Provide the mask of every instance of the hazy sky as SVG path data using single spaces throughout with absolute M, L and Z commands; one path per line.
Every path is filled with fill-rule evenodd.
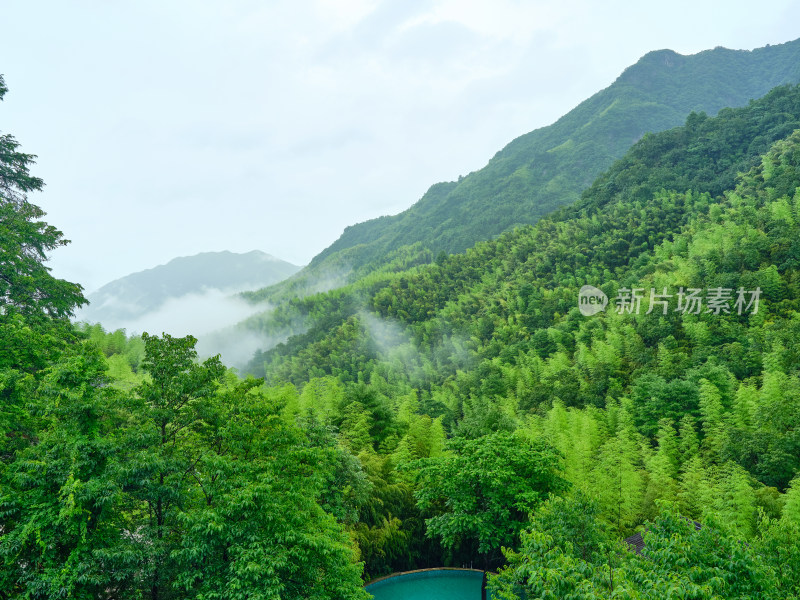
M 14 134 L 24 150 L 40 156 L 34 172 L 46 180 L 45 191 L 32 197 L 73 243 L 52 256 L 53 273 L 93 289 L 117 277 L 201 251 L 259 249 L 301 265 L 335 240 L 346 225 L 408 208 L 435 182 L 457 178 L 481 167 L 512 138 L 551 122 L 612 81 L 649 50 L 669 48 L 685 54 L 720 46 L 745 50 L 800 38 L 800 2 L 779 0 L 759 5 L 749 1 L 674 1 L 669 2 L 562 0 L 556 2 L 497 0 L 384 1 L 362 0 L 138 0 L 134 2 L 0 0 L 0 69 L 10 90 L 0 108 L 0 132 Z

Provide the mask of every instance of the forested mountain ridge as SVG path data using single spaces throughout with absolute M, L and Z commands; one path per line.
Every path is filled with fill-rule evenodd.
M 572 203 L 593 180 L 645 133 L 661 131 L 681 124 L 692 110 L 713 115 L 722 108 L 741 106 L 779 85 L 800 82 L 800 40 L 748 51 L 717 48 L 686 57 L 669 50 L 652 51 L 622 73 L 614 83 L 577 106 L 553 124 L 518 137 L 501 150 L 483 168 L 453 182 L 434 184 L 418 202 L 399 215 L 385 216 L 346 228 L 341 237 L 312 260 L 308 267 L 286 282 L 253 297 L 288 297 L 314 291 L 315 279 L 329 279 L 331 285 L 343 283 L 387 263 L 402 247 L 418 243 L 432 254 L 461 252 L 479 241 L 494 237 L 514 226 L 532 223 L 558 207 Z
M 800 88 L 782 87 L 744 108 L 723 110 L 716 118 L 690 115 L 686 126 L 644 137 L 588 189 L 578 203 L 549 216 L 533 230 L 524 228 L 505 234 L 496 242 L 482 243 L 464 253 L 437 260 L 437 264 L 418 266 L 419 273 L 425 273 L 430 283 L 421 289 L 410 283 L 418 253 L 414 248 L 408 250 L 406 262 L 401 255 L 392 263 L 349 286 L 324 294 L 289 301 L 270 313 L 253 317 L 242 325 L 268 336 L 303 331 L 285 344 L 256 355 L 248 371 L 300 382 L 317 363 L 306 356 L 315 345 L 332 343 L 326 340 L 334 329 L 368 308 L 382 311 L 384 315 L 405 322 L 424 321 L 484 281 L 504 280 L 504 285 L 512 285 L 512 274 L 499 272 L 493 262 L 502 259 L 507 263 L 509 244 L 521 243 L 528 253 L 536 249 L 541 254 L 530 270 L 542 282 L 553 277 L 553 272 L 589 265 L 598 248 L 615 248 L 614 259 L 606 255 L 604 260 L 611 269 L 626 265 L 644 251 L 678 231 L 692 215 L 684 206 L 672 206 L 667 213 L 652 205 L 652 197 L 663 189 L 685 192 L 691 190 L 720 197 L 724 191 L 734 188 L 736 175 L 753 167 L 772 143 L 800 127 Z M 642 203 L 653 218 L 646 235 L 636 234 L 626 224 L 632 203 Z M 575 230 L 574 246 L 554 247 L 553 232 L 564 229 Z M 442 379 L 458 367 L 454 364 L 438 363 L 431 369 Z M 563 314 L 572 305 L 568 303 L 558 308 Z M 346 356 L 363 356 L 364 349 Z M 459 349 L 451 356 L 463 356 Z M 291 370 L 286 361 L 297 364 Z M 374 348 L 368 356 L 376 357 Z

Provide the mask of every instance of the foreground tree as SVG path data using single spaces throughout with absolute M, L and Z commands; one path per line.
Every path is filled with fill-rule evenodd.
M 141 504 L 138 534 L 146 551 L 142 591 L 153 600 L 168 598 L 229 599 L 306 598 L 359 598 L 362 566 L 356 562 L 352 544 L 339 523 L 320 506 L 320 497 L 333 465 L 325 450 L 308 443 L 305 433 L 283 414 L 283 405 L 261 390 L 261 380 L 250 379 L 242 381 L 227 375 L 217 356 L 197 364 L 194 338 L 157 337 L 144 334 L 145 354 L 141 366 L 151 377 L 135 390 L 138 399 L 132 409 L 143 420 L 129 432 L 133 451 L 127 482 Z
M 145 570 L 151 599 L 170 597 L 178 569 L 171 554 L 180 542 L 181 534 L 179 515 L 187 509 L 192 478 L 203 450 L 197 442 L 204 416 L 213 406 L 215 393 L 225 370 L 216 356 L 199 365 L 196 361 L 195 337 L 176 338 L 166 334 L 161 338 L 144 333 L 145 352 L 142 367 L 150 377 L 134 390 L 135 394 L 129 409 L 134 418 L 130 428 L 127 445 L 130 449 L 129 470 L 125 473 L 126 485 L 143 505 L 136 533 L 148 549 Z
M 90 532 L 97 532 L 106 544 L 114 545 L 102 515 L 114 501 L 114 492 L 103 490 L 106 456 L 97 434 L 102 429 L 100 409 L 111 397 L 102 391 L 103 358 L 74 346 L 75 338 L 68 318 L 75 308 L 86 302 L 78 285 L 54 278 L 45 264 L 47 253 L 67 243 L 61 232 L 41 220 L 45 213 L 26 199 L 28 194 L 42 189 L 43 181 L 28 172 L 36 157 L 22 152 L 13 136 L 0 133 L 0 533 L 0 593 L 15 594 L 26 592 L 32 597 L 54 597 L 74 591 L 72 597 L 90 597 L 93 586 L 115 587 L 105 579 L 86 539 Z M 86 478 L 96 478 L 96 486 L 89 488 L 82 485 Z M 0 101 L 8 90 L 0 75 Z
M 486 568 L 497 564 L 502 546 L 512 546 L 516 544 L 519 532 L 527 522 L 528 514 L 550 494 L 564 491 L 568 485 L 560 476 L 557 468 L 559 456 L 556 450 L 540 440 L 531 440 L 522 435 L 500 432 L 469 440 L 457 438 L 448 442 L 446 453 L 440 456 L 412 462 L 410 468 L 419 469 L 417 499 L 420 509 L 434 515 L 426 520 L 428 535 L 440 538 L 443 546 L 453 551 L 463 551 L 465 556 L 482 556 Z
M 23 448 L 30 442 L 33 423 L 25 407 L 26 397 L 35 386 L 40 372 L 58 358 L 67 343 L 75 339 L 68 318 L 76 308 L 86 302 L 78 285 L 54 278 L 45 264 L 47 253 L 67 243 L 61 232 L 41 220 L 45 213 L 27 200 L 27 195 L 43 188 L 43 181 L 28 172 L 36 156 L 21 152 L 14 136 L 0 133 L 0 382 L 0 440 L 0 461 L 7 463 L 15 449 Z M 0 101 L 8 90 L 0 74 Z
M 0 474 L 0 597 L 86 599 L 124 597 L 136 586 L 136 567 L 142 552 L 125 533 L 132 530 L 128 502 L 118 477 L 117 458 L 122 454 L 118 434 L 126 419 L 120 412 L 120 398 L 115 389 L 107 385 L 105 360 L 98 351 L 88 346 L 79 346 L 41 373 L 41 384 L 30 392 L 27 405 L 42 416 L 34 419 L 35 441 L 17 451 Z
M 329 449 L 309 446 L 304 433 L 282 417 L 280 408 L 255 388 L 259 381 L 249 380 L 238 384 L 223 394 L 224 402 L 216 407 L 217 417 L 210 416 L 202 444 L 204 451 L 194 467 L 193 508 L 180 513 L 181 542 L 173 552 L 179 570 L 175 583 L 180 596 L 207 600 L 252 600 L 316 598 L 322 599 L 367 598 L 360 577 L 363 565 L 356 563 L 353 544 L 340 524 L 320 506 L 319 499 L 333 467 Z
M 56 228 L 40 220 L 45 213 L 27 200 L 27 193 L 41 190 L 44 184 L 42 180 L 30 174 L 29 169 L 36 157 L 20 151 L 18 142 L 10 134 L 0 134 L 0 317 L 5 321 L 15 315 L 21 315 L 34 322 L 49 318 L 62 319 L 71 316 L 75 308 L 85 303 L 79 285 L 54 278 L 45 264 L 47 253 L 68 243 Z M 0 74 L 0 101 L 7 90 Z

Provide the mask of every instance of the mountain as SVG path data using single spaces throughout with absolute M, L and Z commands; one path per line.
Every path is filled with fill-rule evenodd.
M 417 244 L 422 261 L 439 254 L 461 252 L 482 240 L 490 239 L 515 226 L 533 223 L 556 208 L 575 202 L 583 190 L 643 135 L 681 125 L 690 111 L 715 115 L 721 108 L 743 106 L 750 100 L 760 97 L 776 86 L 800 81 L 800 40 L 748 51 L 717 48 L 686 57 L 668 49 L 651 52 L 623 72 L 613 84 L 581 103 L 553 124 L 518 137 L 497 153 L 485 167 L 453 182 L 434 184 L 418 202 L 398 215 L 386 216 L 348 227 L 336 242 L 316 256 L 304 270 L 280 285 L 256 295 L 255 299 L 287 297 L 321 289 L 318 280 L 327 280 L 328 288 L 345 282 L 391 261 L 400 247 Z
M 681 127 L 643 137 L 569 207 L 431 264 L 379 269 L 341 288 L 284 302 L 269 315 L 248 321 L 269 331 L 292 327 L 300 333 L 257 357 L 251 369 L 266 377 L 271 394 L 293 418 L 333 428 L 365 467 L 375 496 L 355 529 L 368 576 L 473 560 L 488 525 L 506 526 L 508 512 L 492 517 L 486 498 L 506 489 L 500 478 L 515 470 L 480 466 L 502 456 L 508 465 L 525 440 L 547 440 L 560 452 L 556 460 L 574 498 L 591 498 L 590 526 L 621 540 L 668 506 L 675 519 L 694 519 L 740 548 L 750 548 L 773 569 L 782 564 L 795 539 L 777 528 L 800 526 L 800 317 L 800 86 L 782 86 L 744 108 L 724 109 L 715 118 L 692 114 Z M 572 506 L 557 509 L 540 544 L 524 541 L 542 533 L 532 525 L 504 576 L 513 578 L 507 590 L 536 585 L 541 564 L 580 581 L 608 569 L 606 554 L 582 553 L 564 519 L 578 511 Z M 772 581 L 773 593 L 746 591 L 740 597 L 792 597 L 800 585 L 796 561 L 785 581 Z M 603 312 L 587 317 L 579 309 L 580 290 L 589 284 L 610 301 Z M 503 562 L 497 542 L 488 541 L 485 557 L 496 567 Z M 651 575 L 653 554 L 637 567 Z M 432 549 L 429 538 L 440 539 L 448 551 Z M 709 544 L 701 538 L 682 538 L 684 544 Z M 667 588 L 642 597 L 667 597 Z M 629 303 L 636 288 L 642 303 Z M 663 581 L 682 577 L 678 569 Z
M 279 331 L 298 333 L 273 349 L 258 353 L 247 369 L 272 381 L 291 381 L 300 385 L 314 372 L 344 377 L 347 372 L 367 370 L 382 357 L 381 349 L 414 341 L 413 359 L 405 362 L 403 369 L 415 386 L 429 386 L 431 381 L 441 382 L 465 366 L 458 362 L 465 354 L 464 346 L 498 341 L 491 335 L 498 326 L 524 338 L 554 317 L 552 311 L 566 315 L 576 298 L 557 298 L 561 276 L 573 282 L 594 273 L 595 281 L 623 278 L 617 271 L 635 263 L 640 254 L 677 234 L 696 212 L 735 187 L 737 176 L 757 165 L 771 144 L 800 128 L 800 86 L 783 86 L 743 108 L 721 110 L 717 118 L 691 114 L 684 126 L 644 137 L 587 189 L 578 202 L 543 219 L 532 229 L 529 225 L 434 263 L 401 269 L 402 256 L 397 262 L 336 290 L 288 301 L 267 314 L 252 317 L 242 325 L 265 336 L 277 337 Z M 489 316 L 508 303 L 530 306 L 531 314 L 514 316 L 516 326 L 495 324 Z M 655 206 L 652 199 L 666 189 L 683 194 L 708 195 L 709 199 L 676 205 Z M 419 370 L 412 366 L 423 350 L 430 353 Z M 456 345 L 450 335 L 461 330 L 465 338 Z M 506 298 L 509 289 L 524 298 Z M 430 324 L 446 313 L 446 323 Z M 523 291 L 533 283 L 540 292 Z M 524 262 L 530 272 L 517 271 Z M 488 287 L 498 296 L 486 297 Z
M 128 275 L 107 284 L 88 296 L 90 305 L 78 312 L 77 317 L 83 320 L 102 323 L 111 328 L 122 327 L 126 324 L 163 307 L 165 303 L 192 295 L 202 295 L 213 291 L 227 294 L 249 289 L 255 289 L 278 282 L 297 272 L 299 267 L 260 251 L 255 250 L 241 255 L 227 251 L 201 253 L 193 256 L 176 258 L 163 265 Z

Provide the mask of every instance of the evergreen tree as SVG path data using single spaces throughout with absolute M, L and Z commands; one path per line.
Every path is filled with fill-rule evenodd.
M 51 319 L 62 320 L 72 315 L 74 310 L 86 302 L 81 293 L 82 288 L 78 285 L 54 278 L 45 264 L 47 253 L 68 243 L 56 228 L 40 220 L 46 213 L 26 199 L 29 193 L 41 190 L 44 184 L 42 180 L 30 174 L 29 169 L 36 157 L 20 151 L 18 142 L 10 134 L 0 134 L 0 295 L 2 323 L 6 323 L 15 315 L 20 315 L 31 323 L 39 323 L 44 319 L 53 326 Z M 0 102 L 7 90 L 0 75 Z

